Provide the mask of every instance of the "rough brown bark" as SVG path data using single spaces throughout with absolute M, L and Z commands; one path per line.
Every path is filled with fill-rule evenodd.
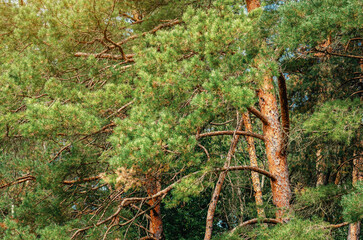
M 160 239 L 164 239 L 163 231 L 163 227 L 161 213 L 160 204 L 157 204 L 150 212 L 149 217 L 150 215 L 150 221 L 149 230 L 153 235 L 154 238 L 159 240 Z M 148 180 L 149 180 L 147 184 L 146 185 L 147 189 L 147 193 L 149 197 L 161 191 L 161 185 L 160 180 L 149 176 Z M 152 206 L 160 199 L 156 198 L 151 198 L 148 202 L 149 205 Z
M 251 177 L 255 194 L 255 200 L 257 208 L 258 217 L 263 218 L 265 218 L 265 213 L 263 207 L 263 203 L 261 186 L 259 176 L 257 172 L 251 172 Z M 256 153 L 254 140 L 253 137 L 245 136 L 248 145 L 248 149 L 250 161 L 250 165 L 254 167 L 258 167 L 257 161 L 257 157 Z M 246 131 L 251 132 L 252 132 L 252 127 L 249 115 L 248 113 L 244 113 L 242 116 L 245 128 Z
M 360 222 L 355 222 L 357 223 L 353 223 L 349 224 L 349 227 L 347 240 L 359 240 L 360 230 Z
M 288 138 L 289 131 L 290 127 L 289 112 L 288 104 L 287 91 L 286 84 L 286 80 L 282 72 L 278 79 L 279 97 L 281 109 L 281 121 L 283 129 L 284 137 L 285 140 L 289 139 Z
M 265 76 L 262 86 L 258 91 L 259 102 L 261 114 L 265 116 L 268 120 L 269 124 L 264 124 L 263 131 L 265 138 L 266 153 L 269 167 L 269 172 L 277 177 L 277 181 L 271 181 L 273 200 L 274 205 L 277 207 L 276 218 L 280 221 L 290 207 L 290 202 L 291 194 L 288 171 L 286 147 L 286 135 L 279 120 L 279 110 L 277 104 L 276 98 L 273 92 L 274 89 L 272 77 L 268 76 Z M 251 11 L 260 6 L 260 0 L 246 0 L 248 11 Z
M 259 7 L 260 7 L 260 1 L 258 0 L 246 0 L 246 3 L 248 12 L 249 12 Z
M 276 219 L 282 219 L 286 212 L 290 207 L 291 190 L 290 188 L 287 161 L 286 146 L 282 127 L 278 118 L 279 114 L 275 95 L 273 93 L 273 83 L 271 77 L 265 76 L 262 88 L 258 90 L 259 102 L 262 114 L 264 114 L 269 120 L 270 124 L 262 126 L 265 137 L 265 145 L 269 168 L 269 172 L 276 176 L 277 180 L 271 182 L 273 198 L 273 202 L 278 209 L 276 213 Z
M 224 171 L 220 173 L 220 174 L 216 185 L 210 202 L 207 214 L 206 227 L 204 240 L 210 240 L 212 236 L 213 224 L 214 215 L 219 197 L 220 193 L 222 189 L 223 183 L 227 175 L 228 171 Z M 236 132 L 241 130 L 242 123 L 241 121 L 238 125 L 233 137 L 230 148 L 227 155 L 226 160 L 224 164 L 224 168 L 228 168 L 230 165 L 231 160 L 235 152 L 235 151 L 240 135 L 237 135 Z

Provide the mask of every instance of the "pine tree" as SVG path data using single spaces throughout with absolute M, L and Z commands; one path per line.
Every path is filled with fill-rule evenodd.
M 202 1 L 183 0 L 121 1 L 103 1 L 97 2 L 66 0 L 55 1 L 1 1 L 0 8 L 0 150 L 0 207 L 1 213 L 0 234 L 3 239 L 82 239 L 201 239 L 238 239 L 242 238 L 273 239 L 291 238 L 296 239 L 358 239 L 361 216 L 361 165 L 362 23 L 361 2 L 357 0 L 291 1 L 228 0 Z

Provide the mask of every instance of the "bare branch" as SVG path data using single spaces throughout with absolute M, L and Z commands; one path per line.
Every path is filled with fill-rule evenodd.
M 225 131 L 219 131 L 203 133 L 198 135 L 197 138 L 207 137 L 210 136 L 227 135 L 233 135 L 235 131 L 227 130 Z M 242 131 L 236 131 L 236 135 L 242 135 L 254 137 L 263 140 L 265 140 L 264 136 L 262 135 L 250 132 Z
M 359 59 L 363 59 L 363 56 L 356 55 L 346 54 L 336 53 L 326 50 L 320 50 L 315 48 L 314 51 L 317 52 L 324 53 L 329 55 L 336 56 L 351 58 Z
M 71 143 L 68 144 L 59 150 L 57 154 L 49 161 L 49 163 L 53 162 L 56 158 L 60 156 L 60 154 L 71 146 Z
M 222 123 L 216 123 L 212 122 L 210 123 L 211 125 L 220 126 L 225 125 L 233 121 L 234 120 L 230 120 Z
M 266 116 L 263 115 L 260 111 L 253 107 L 249 107 L 246 109 L 249 109 L 247 110 L 253 114 L 263 122 L 263 124 L 268 125 L 270 124 L 269 121 Z
M 257 167 L 249 166 L 231 166 L 227 168 L 217 168 L 216 171 L 229 171 L 244 170 L 248 170 L 256 172 L 264 175 L 268 177 L 272 180 L 275 181 L 277 180 L 276 176 L 265 170 Z
M 219 177 L 213 192 L 212 198 L 211 198 L 207 213 L 206 226 L 204 240 L 210 240 L 212 236 L 213 224 L 214 216 L 218 201 L 223 185 L 223 183 L 227 175 L 228 171 L 224 170 L 225 171 L 220 172 Z M 241 130 L 243 123 L 242 125 L 243 120 L 239 121 L 238 121 L 236 129 L 233 132 L 233 136 L 229 150 L 223 168 L 228 169 L 230 166 L 231 160 L 234 155 L 240 136 L 236 132 Z M 238 112 L 237 114 L 237 120 L 238 118 Z
M 210 159 L 210 155 L 208 151 L 204 146 L 199 143 L 197 145 L 204 150 L 205 153 L 207 157 L 207 158 L 208 163 Z
M 105 29 L 104 33 L 104 37 L 106 41 L 110 42 L 114 46 L 118 48 L 119 48 L 121 54 L 123 59 L 124 60 L 125 60 L 126 62 L 127 58 L 124 52 L 122 47 L 116 43 L 111 39 L 107 36 L 107 30 Z
M 332 224 L 325 227 L 323 228 L 328 229 L 329 228 L 334 229 L 338 228 L 343 227 L 349 224 L 349 222 L 342 222 L 344 223 L 336 224 Z
M 115 55 L 103 53 L 99 54 L 90 53 L 78 52 L 73 55 L 76 57 L 85 57 L 94 56 L 95 58 L 99 58 L 115 60 L 124 60 L 124 56 L 120 55 Z M 135 61 L 131 58 L 135 55 L 133 54 L 127 54 L 125 55 L 126 61 L 125 59 L 124 63 L 134 62 Z
M 151 30 L 147 32 L 142 33 L 141 35 L 137 35 L 137 34 L 131 36 L 117 43 L 117 45 L 121 45 L 126 43 L 131 40 L 135 39 L 141 36 L 145 36 L 145 35 L 154 33 L 161 29 L 166 27 L 170 27 L 181 23 L 182 21 L 181 21 L 177 19 L 173 20 L 164 24 L 161 24 Z M 110 47 L 110 49 L 116 48 L 114 47 Z
M 133 100 L 129 102 L 120 108 L 114 113 L 108 116 L 106 119 L 108 119 L 116 114 L 121 112 L 123 110 L 129 106 L 134 103 L 135 99 L 133 99 Z
M 65 180 L 64 179 L 63 184 L 67 185 L 71 185 L 77 183 L 88 182 L 98 180 L 102 177 L 98 176 L 94 176 L 92 177 L 86 178 L 74 180 Z
M 16 184 L 18 184 L 28 181 L 32 181 L 37 179 L 33 176 L 29 175 L 27 176 L 21 177 L 9 183 L 5 184 L 1 186 L 0 185 L 0 189 L 6 188 Z

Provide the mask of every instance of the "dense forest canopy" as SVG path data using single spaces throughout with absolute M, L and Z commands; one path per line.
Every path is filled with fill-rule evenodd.
M 363 216 L 363 135 L 362 131 L 363 57 L 363 3 L 359 0 L 245 0 L 111 0 L 97 1 L 75 0 L 0 0 L 0 238 L 5 239 L 202 239 L 362 239 L 360 223 Z

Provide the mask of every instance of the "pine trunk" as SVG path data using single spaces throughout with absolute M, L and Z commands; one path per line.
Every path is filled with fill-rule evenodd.
M 276 218 L 280 221 L 290 207 L 290 203 L 291 193 L 289 179 L 286 148 L 287 138 L 287 131 L 283 129 L 282 125 L 288 127 L 288 112 L 282 116 L 282 120 L 285 124 L 281 124 L 279 120 L 279 112 L 276 98 L 274 94 L 274 89 L 272 77 L 265 75 L 262 87 L 258 90 L 259 102 L 261 112 L 268 120 L 270 124 L 264 124 L 263 129 L 265 140 L 266 151 L 269 167 L 269 172 L 276 176 L 277 180 L 275 181 L 271 181 L 273 200 L 274 205 L 277 207 Z M 248 12 L 260 7 L 260 0 L 246 0 Z M 287 110 L 289 106 L 282 106 L 283 110 Z M 279 96 L 285 99 L 286 96 Z M 279 88 L 284 87 L 285 85 Z
M 265 218 L 265 213 L 263 207 L 263 202 L 261 186 L 259 176 L 260 175 L 256 172 L 251 171 L 251 175 L 255 197 L 257 208 L 258 217 L 263 218 Z M 257 160 L 256 150 L 255 149 L 254 138 L 249 136 L 246 136 L 250 161 L 250 165 L 254 167 L 258 167 Z M 253 132 L 251 123 L 250 118 L 248 113 L 245 113 L 242 115 L 245 128 L 245 130 L 249 132 Z
M 291 191 L 290 188 L 288 170 L 286 148 L 286 141 L 282 127 L 279 121 L 279 113 L 276 98 L 273 92 L 273 83 L 271 77 L 265 77 L 262 88 L 258 92 L 261 113 L 270 120 L 268 125 L 264 124 L 263 129 L 265 140 L 266 151 L 269 167 L 269 172 L 276 176 L 277 180 L 275 181 L 271 181 L 273 198 L 273 202 L 277 208 L 276 217 L 277 219 L 281 220 L 290 206 Z
M 148 203 L 151 206 L 156 206 L 151 210 L 150 211 L 150 217 L 149 230 L 153 235 L 153 237 L 159 240 L 164 238 L 163 231 L 163 227 L 161 213 L 160 203 L 158 203 L 159 199 L 154 198 L 149 200 Z M 161 184 L 159 180 L 153 178 L 149 178 L 149 182 L 146 184 L 148 196 L 151 196 L 155 194 L 160 191 L 161 191 Z

